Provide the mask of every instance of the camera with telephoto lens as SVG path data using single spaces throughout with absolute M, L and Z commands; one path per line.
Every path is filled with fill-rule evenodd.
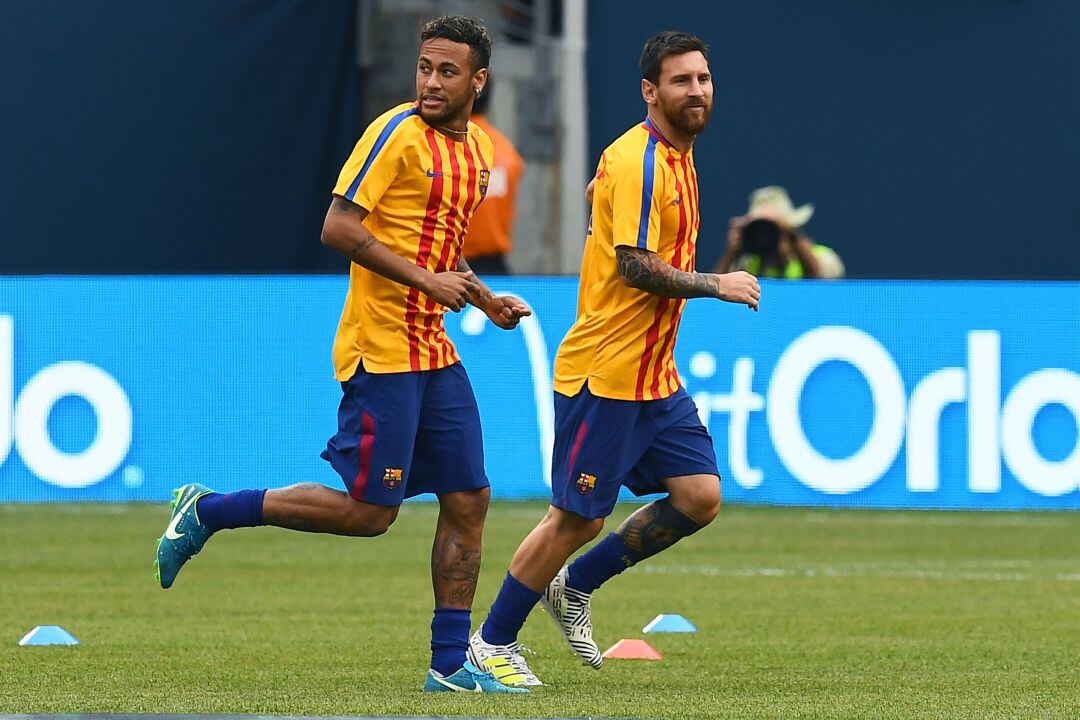
M 779 225 L 771 220 L 759 218 L 749 223 L 742 228 L 741 237 L 741 253 L 754 255 L 764 258 L 768 258 L 776 251 L 783 234 Z

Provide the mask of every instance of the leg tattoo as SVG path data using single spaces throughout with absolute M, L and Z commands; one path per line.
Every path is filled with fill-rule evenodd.
M 649 504 L 639 509 L 620 525 L 616 532 L 627 548 L 627 556 L 623 560 L 629 566 L 658 553 L 674 544 L 679 540 L 694 533 L 702 527 L 674 506 L 665 498 Z
M 455 528 L 440 527 L 436 534 L 432 555 L 432 576 L 436 607 L 446 607 L 471 608 L 480 568 L 481 550 L 479 543 L 472 541 Z
M 622 523 L 616 531 L 610 534 L 569 566 L 565 582 L 568 588 L 587 594 L 592 593 L 604 583 L 633 565 L 671 546 L 680 539 L 696 532 L 701 526 L 676 508 L 665 498 L 640 508 Z

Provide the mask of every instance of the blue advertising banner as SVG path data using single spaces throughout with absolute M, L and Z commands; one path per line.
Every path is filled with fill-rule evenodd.
M 675 352 L 682 379 L 714 437 L 727 502 L 901 508 L 1080 509 L 1080 284 L 1015 282 L 801 282 L 764 282 L 762 312 L 708 300 L 689 302 Z M 338 487 L 339 479 L 317 455 L 334 430 L 340 390 L 332 377 L 329 351 L 347 286 L 345 277 L 0 278 L 0 502 L 162 501 L 172 487 L 193 480 L 224 490 L 317 481 Z M 447 326 L 474 384 L 483 421 L 487 466 L 496 499 L 548 498 L 552 418 L 551 369 L 556 348 L 574 318 L 577 282 L 571 278 L 493 279 L 494 289 L 522 296 L 536 311 L 514 332 L 499 331 L 475 308 L 447 316 Z

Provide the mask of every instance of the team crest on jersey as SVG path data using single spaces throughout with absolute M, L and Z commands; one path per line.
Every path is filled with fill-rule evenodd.
M 490 178 L 490 171 L 482 168 L 479 173 L 479 185 L 481 197 L 484 198 L 488 190 Z
M 591 493 L 595 488 L 597 477 L 583 472 L 581 472 L 576 484 L 579 494 L 586 495 Z
M 403 476 L 403 471 L 399 468 L 386 468 L 383 477 L 383 483 L 386 488 L 392 490 L 397 488 L 401 484 Z

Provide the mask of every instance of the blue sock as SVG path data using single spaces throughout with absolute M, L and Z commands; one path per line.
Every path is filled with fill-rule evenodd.
M 431 625 L 431 668 L 444 676 L 451 675 L 461 668 L 465 663 L 471 624 L 471 611 L 466 609 L 436 607 Z
M 569 566 L 566 583 L 568 587 L 587 593 L 592 593 L 605 582 L 634 564 L 629 550 L 619 535 L 613 532 L 584 554 L 580 556 Z
M 485 642 L 498 645 L 506 645 L 516 642 L 518 633 L 532 609 L 539 600 L 542 594 L 529 588 L 516 579 L 508 572 L 500 590 L 481 629 L 481 635 Z
M 225 494 L 213 493 L 202 496 L 196 503 L 196 511 L 200 522 L 212 531 L 245 527 L 264 526 L 263 513 L 263 500 L 266 490 L 244 490 Z

